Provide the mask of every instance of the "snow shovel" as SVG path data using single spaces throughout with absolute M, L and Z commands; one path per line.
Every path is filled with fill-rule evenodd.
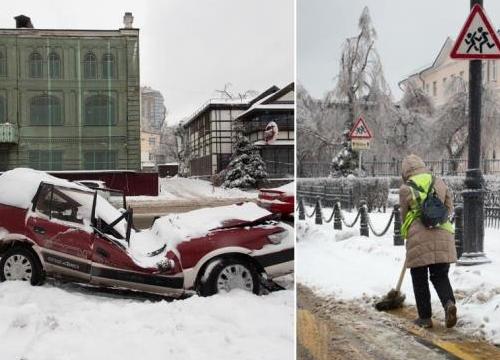
M 400 291 L 402 283 L 406 270 L 406 258 L 395 289 L 391 289 L 381 300 L 375 303 L 375 308 L 379 311 L 386 311 L 396 309 L 402 307 L 405 299 L 405 295 Z

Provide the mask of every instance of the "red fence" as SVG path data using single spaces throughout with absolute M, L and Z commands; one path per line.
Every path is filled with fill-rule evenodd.
M 118 170 L 114 171 L 64 171 L 50 172 L 51 175 L 71 181 L 78 180 L 98 180 L 106 182 L 106 187 L 124 191 L 125 195 L 130 196 L 138 196 L 142 195 L 153 196 L 158 196 L 159 190 L 158 177 L 158 173 L 147 173 L 124 170 Z

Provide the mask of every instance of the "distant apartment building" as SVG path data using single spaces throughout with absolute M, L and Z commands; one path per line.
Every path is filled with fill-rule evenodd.
M 414 72 L 399 83 L 402 89 L 410 82 L 415 86 L 420 88 L 433 100 L 434 104 L 438 107 L 444 104 L 447 99 L 446 87 L 449 80 L 455 77 L 462 77 L 467 83 L 469 80 L 469 74 L 468 61 L 453 59 L 449 57 L 455 41 L 448 37 L 433 62 L 419 70 Z M 488 84 L 498 91 L 500 91 L 499 73 L 500 71 L 500 62 L 496 60 L 483 60 L 483 82 Z
M 124 27 L 117 30 L 85 30 L 35 29 L 27 16 L 16 16 L 16 28 L 0 29 L 0 171 L 21 166 L 44 170 L 69 170 L 140 169 L 140 120 L 139 29 L 132 28 L 133 18 L 131 12 L 124 15 Z
M 294 92 L 293 83 L 280 90 L 276 85 L 269 88 L 250 100 L 239 100 L 229 99 L 209 101 L 190 117 L 186 121 L 183 125 L 187 133 L 186 137 L 190 154 L 190 176 L 209 176 L 218 173 L 226 168 L 229 163 L 232 153 L 235 132 L 239 129 L 257 145 L 272 177 L 285 177 L 293 174 L 293 151 L 293 106 Z M 271 146 L 263 143 L 263 133 L 269 121 L 274 121 L 282 128 L 275 143 Z M 279 163 L 286 164 L 280 168 Z
M 162 144 L 162 130 L 164 125 L 166 114 L 166 109 L 164 103 L 164 98 L 160 92 L 149 87 L 141 87 L 141 168 L 155 168 L 157 164 L 165 162 L 166 158 Z

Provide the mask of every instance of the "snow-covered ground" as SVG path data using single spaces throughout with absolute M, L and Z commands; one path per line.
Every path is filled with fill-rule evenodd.
M 341 299 L 351 300 L 355 299 L 371 303 L 372 297 L 385 295 L 395 285 L 404 261 L 405 251 L 404 246 L 393 246 L 393 235 L 392 227 L 384 237 L 379 238 L 371 234 L 369 238 L 359 236 L 359 223 L 351 230 L 333 231 L 333 224 L 315 225 L 313 218 L 297 222 L 296 267 L 297 281 L 310 287 L 321 296 L 334 296 Z M 451 265 L 450 278 L 458 302 L 459 328 L 470 334 L 481 336 L 494 343 L 500 344 L 500 230 L 485 228 L 485 253 L 493 261 L 489 264 L 469 267 Z M 377 231 L 381 231 L 389 219 L 390 212 L 383 214 L 377 213 L 369 214 Z M 402 290 L 407 296 L 406 304 L 415 304 L 409 271 L 407 271 Z M 444 315 L 436 293 L 432 289 L 433 315 L 439 319 L 443 319 Z M 355 214 L 346 214 L 347 222 L 351 221 Z M 308 213 L 312 212 L 312 208 L 307 208 Z
M 231 188 L 215 187 L 208 181 L 197 179 L 177 177 L 160 179 L 160 195 L 157 197 L 139 196 L 133 197 L 128 197 L 129 200 L 134 201 L 138 201 L 155 199 L 162 200 L 188 200 L 211 199 L 253 199 L 257 198 L 258 194 L 256 191 L 243 191 L 239 189 Z
M 264 296 L 257 296 L 244 291 L 236 291 L 207 298 L 196 297 L 171 302 L 113 296 L 109 294 L 98 294 L 75 285 L 56 286 L 49 284 L 36 288 L 22 282 L 6 282 L 0 284 L 0 359 L 5 360 L 76 360 L 181 359 L 185 360 L 214 359 L 282 360 L 293 359 L 294 349 L 294 292 L 290 290 L 280 291 Z

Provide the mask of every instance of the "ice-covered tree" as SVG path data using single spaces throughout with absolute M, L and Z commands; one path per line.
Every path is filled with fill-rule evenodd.
M 442 155 L 446 155 L 451 160 L 463 158 L 467 149 L 468 143 L 469 99 L 469 91 L 466 81 L 460 77 L 455 76 L 449 79 L 446 89 L 447 99 L 445 103 L 440 107 L 436 115 L 430 134 L 433 135 L 433 149 Z M 500 103 L 496 92 L 487 85 L 484 85 L 482 95 L 482 140 L 481 153 L 486 153 L 492 149 L 496 140 L 500 134 L 496 120 L 500 115 L 499 107 Z M 452 169 L 456 170 L 458 166 L 458 162 L 452 163 Z
M 230 161 L 224 173 L 224 179 L 223 186 L 230 188 L 254 188 L 261 182 L 266 179 L 268 175 L 266 170 L 266 166 L 256 146 L 251 143 L 248 138 L 238 133 L 233 146 L 233 153 Z
M 375 47 L 376 32 L 373 26 L 368 7 L 365 7 L 359 19 L 358 26 L 360 31 L 358 35 L 347 39 L 343 44 L 339 72 L 335 89 L 327 95 L 326 103 L 345 104 L 347 113 L 341 135 L 342 147 L 333 159 L 332 167 L 334 176 L 347 175 L 354 172 L 358 163 L 358 154 L 352 150 L 348 134 L 358 116 L 367 111 L 371 112 L 372 128 L 383 130 L 382 122 L 387 120 L 386 115 L 387 111 L 393 106 L 389 89 L 383 74 L 381 62 Z M 383 134 L 378 134 L 381 139 Z
M 184 126 L 182 120 L 177 126 L 174 131 L 174 135 L 176 139 L 176 148 L 177 154 L 176 154 L 179 164 L 179 176 L 188 176 L 190 172 L 190 164 L 192 157 L 191 150 L 188 137 L 188 133 Z

